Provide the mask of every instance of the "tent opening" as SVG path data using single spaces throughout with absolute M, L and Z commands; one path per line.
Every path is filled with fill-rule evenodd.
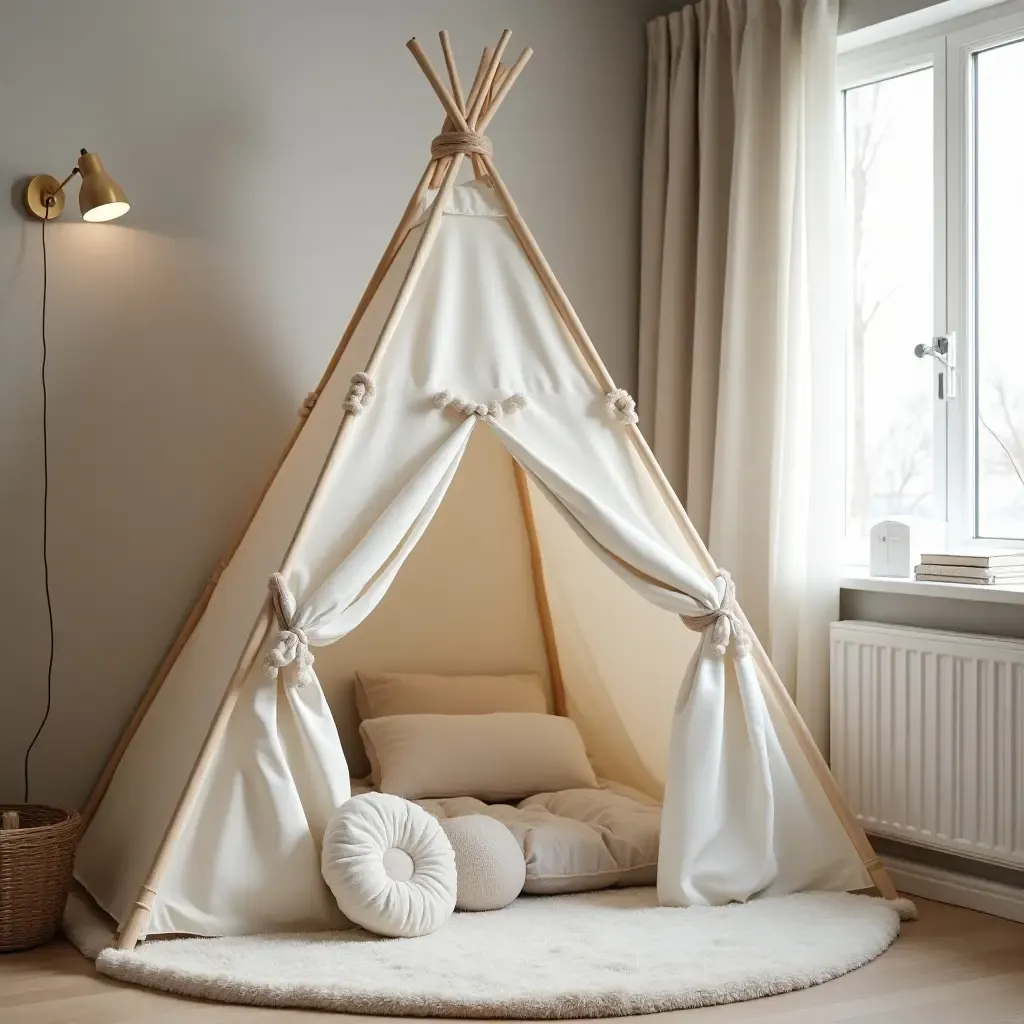
M 475 429 L 456 475 L 435 516 L 377 608 L 345 638 L 316 652 L 316 670 L 332 712 L 353 779 L 367 776 L 370 767 L 359 735 L 353 681 L 355 672 L 403 672 L 451 675 L 535 673 L 544 687 L 549 712 L 557 707 L 552 687 L 562 680 L 568 713 L 579 727 L 598 774 L 660 797 L 673 703 L 682 673 L 699 638 L 682 627 L 675 615 L 653 608 L 597 560 L 555 512 L 545 494 L 524 479 L 530 507 L 525 516 L 515 462 L 491 429 Z M 538 608 L 538 586 L 546 587 L 559 659 L 554 674 L 545 648 L 544 625 Z M 532 512 L 544 578 L 534 578 L 527 517 Z

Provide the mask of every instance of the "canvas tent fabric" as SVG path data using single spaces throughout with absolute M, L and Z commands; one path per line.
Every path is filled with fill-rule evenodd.
M 852 889 L 871 885 L 862 850 L 824 789 L 781 699 L 751 653 L 743 619 L 724 577 L 708 576 L 707 559 L 672 516 L 633 440 L 630 404 L 596 377 L 510 219 L 499 178 L 454 186 L 456 166 L 437 194 L 423 194 L 416 217 L 205 608 L 119 759 L 79 846 L 75 876 L 134 942 L 138 932 L 214 935 L 343 927 L 345 923 L 320 874 L 320 841 L 329 816 L 350 794 L 350 766 L 329 694 L 354 667 L 459 671 L 459 624 L 469 604 L 497 609 L 483 632 L 494 646 L 549 660 L 535 623 L 499 610 L 533 602 L 524 547 L 512 537 L 468 558 L 457 544 L 430 547 L 433 520 L 451 514 L 469 531 L 479 513 L 509 502 L 512 474 L 523 473 L 544 571 L 558 661 L 557 674 L 592 754 L 605 773 L 659 794 L 664 803 L 657 892 L 666 904 L 718 903 L 809 889 Z M 356 640 L 378 611 L 407 626 L 373 657 L 407 659 L 408 665 L 369 664 Z M 414 289 L 406 289 L 407 274 L 420 262 Z M 439 392 L 464 400 L 441 406 Z

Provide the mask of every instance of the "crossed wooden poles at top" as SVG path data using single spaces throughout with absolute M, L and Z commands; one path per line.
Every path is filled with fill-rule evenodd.
M 435 70 L 419 41 L 413 38 L 407 44 L 445 109 L 447 115 L 441 132 L 461 131 L 482 135 L 521 72 L 533 54 L 533 50 L 527 46 L 512 66 L 502 65 L 501 59 L 511 37 L 511 30 L 505 29 L 494 47 L 484 48 L 468 97 L 464 96 L 461 81 L 447 30 L 441 30 L 439 35 L 443 57 L 451 85 L 451 91 L 447 88 Z M 451 158 L 445 158 L 438 161 L 430 180 L 430 188 L 439 188 Z M 487 171 L 480 156 L 475 153 L 470 155 L 477 179 L 487 178 Z

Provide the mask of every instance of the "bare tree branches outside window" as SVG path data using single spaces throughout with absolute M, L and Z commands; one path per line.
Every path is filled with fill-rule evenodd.
M 930 68 L 846 91 L 846 160 L 851 282 L 848 345 L 848 426 L 847 507 L 848 533 L 863 536 L 875 520 L 892 514 L 935 514 L 932 370 L 913 357 L 913 345 L 932 336 L 932 200 L 931 73 Z

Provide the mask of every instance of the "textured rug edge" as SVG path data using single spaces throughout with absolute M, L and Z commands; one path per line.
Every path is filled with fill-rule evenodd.
M 186 971 L 179 968 L 149 964 L 141 954 L 107 947 L 96 958 L 96 970 L 111 978 L 178 995 L 242 1005 L 303 1009 L 382 1016 L 494 1019 L 559 1019 L 609 1017 L 655 1013 L 740 1002 L 813 987 L 858 969 L 880 956 L 899 935 L 901 921 L 917 913 L 910 901 L 880 901 L 892 911 L 889 926 L 876 943 L 835 968 L 749 982 L 689 989 L 679 993 L 656 993 L 641 997 L 625 994 L 568 992 L 556 997 L 538 997 L 525 993 L 501 1000 L 464 998 L 456 1002 L 449 996 L 391 997 L 339 992 L 335 989 L 305 984 L 245 983 L 218 972 Z

